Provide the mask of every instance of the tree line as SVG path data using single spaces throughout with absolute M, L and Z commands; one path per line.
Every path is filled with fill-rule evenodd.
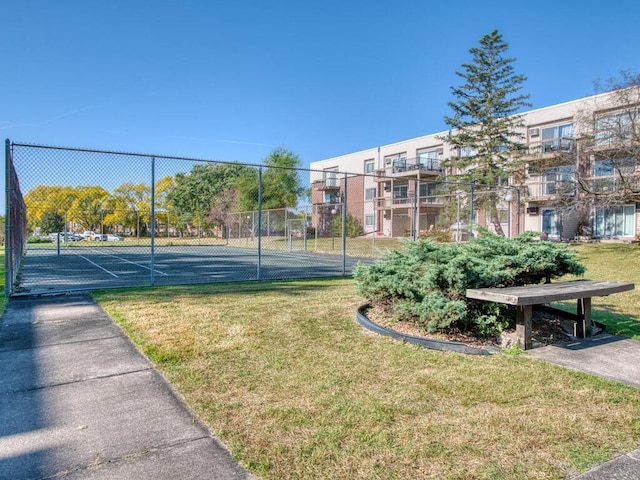
M 299 198 L 306 193 L 298 169 L 302 162 L 300 156 L 285 147 L 277 147 L 263 161 L 263 169 L 236 163 L 205 163 L 194 165 L 189 172 L 163 177 L 155 182 L 153 196 L 155 201 L 154 214 L 157 223 L 171 226 L 181 233 L 194 229 L 215 228 L 224 233 L 228 213 L 258 210 L 259 204 L 263 210 L 296 207 Z M 24 197 L 28 215 L 28 229 L 33 232 L 39 227 L 41 234 L 63 231 L 72 222 L 84 230 L 126 232 L 136 235 L 147 235 L 151 229 L 152 191 L 150 184 L 125 182 L 110 192 L 100 186 L 61 186 L 39 185 L 29 191 Z

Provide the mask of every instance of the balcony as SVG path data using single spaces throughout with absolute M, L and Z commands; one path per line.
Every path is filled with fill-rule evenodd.
M 542 140 L 538 142 L 530 142 L 528 151 L 529 155 L 545 155 L 552 156 L 550 155 L 570 154 L 576 152 L 576 142 L 574 138 L 568 137 L 564 137 L 560 138 L 555 138 Z
M 435 174 L 441 174 L 443 170 L 440 165 L 440 162 L 436 160 L 431 160 L 427 162 L 417 163 L 411 163 L 395 165 L 391 165 L 391 172 L 392 174 L 408 172 L 414 173 L 416 171 L 425 172 Z
M 527 183 L 528 195 L 530 199 L 541 200 L 549 200 L 572 197 L 576 195 L 576 185 L 574 181 L 570 180 L 558 180 L 556 181 L 547 181 L 535 183 Z
M 436 159 L 408 159 L 404 160 L 398 160 L 394 161 L 390 164 L 386 165 L 384 169 L 377 169 L 375 173 L 377 177 L 404 177 L 408 176 L 417 177 L 424 175 L 425 176 L 432 176 L 441 175 L 444 171 L 440 164 L 440 161 Z M 382 181 L 382 178 L 377 178 L 378 181 Z
M 341 213 L 342 207 L 342 203 L 323 203 L 321 204 L 316 204 L 315 209 L 315 213 L 323 215 L 336 215 Z
M 377 208 L 385 209 L 394 208 L 410 208 L 414 207 L 414 195 L 405 195 L 407 196 L 385 197 L 378 197 L 375 199 Z M 446 201 L 446 196 L 432 195 L 427 196 L 422 196 L 418 197 L 418 203 L 416 206 L 424 207 L 425 206 L 440 207 L 444 205 Z
M 326 179 L 315 181 L 313 183 L 313 189 L 317 191 L 339 191 L 341 187 L 341 183 L 339 179 L 335 178 L 324 178 Z
M 636 195 L 640 190 L 640 172 L 638 174 L 621 177 L 617 176 L 595 177 L 588 179 L 585 182 L 586 189 L 596 194 L 613 194 L 622 195 L 627 194 Z

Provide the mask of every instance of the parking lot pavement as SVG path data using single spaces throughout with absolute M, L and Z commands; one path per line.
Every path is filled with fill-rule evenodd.
M 252 478 L 231 456 L 229 452 L 193 414 L 162 377 L 113 322 L 87 295 L 11 299 L 0 323 L 0 478 L 23 479 L 58 477 L 92 479 L 248 479 Z

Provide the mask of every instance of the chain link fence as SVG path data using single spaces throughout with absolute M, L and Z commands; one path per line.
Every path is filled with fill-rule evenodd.
M 520 191 L 509 186 L 485 188 L 444 182 L 420 174 L 391 176 L 342 173 L 165 156 L 12 143 L 6 140 L 7 188 L 7 222 L 6 227 L 7 295 L 27 295 L 121 287 L 300 278 L 350 275 L 358 261 L 370 262 L 391 249 L 403 249 L 405 239 L 431 238 L 437 241 L 466 241 L 473 232 L 469 225 L 482 224 L 498 232 L 510 235 L 519 232 Z
M 5 172 L 6 176 L 5 180 L 7 213 L 5 217 L 5 230 L 4 234 L 5 254 L 5 288 L 7 292 L 12 291 L 13 287 L 17 282 L 17 278 L 23 256 L 26 249 L 27 239 L 27 212 L 16 171 L 13 162 L 11 145 L 7 139 L 5 155 L 6 159 Z

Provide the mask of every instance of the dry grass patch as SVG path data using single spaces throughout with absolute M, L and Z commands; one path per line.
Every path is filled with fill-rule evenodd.
M 352 280 L 331 280 L 235 284 L 163 288 L 140 291 L 99 292 L 94 297 L 115 318 L 161 370 L 191 406 L 249 470 L 263 479 L 403 479 L 407 478 L 506 479 L 557 479 L 637 447 L 640 436 L 640 394 L 637 390 L 520 356 L 473 357 L 428 351 L 367 333 L 353 321 L 359 301 Z

